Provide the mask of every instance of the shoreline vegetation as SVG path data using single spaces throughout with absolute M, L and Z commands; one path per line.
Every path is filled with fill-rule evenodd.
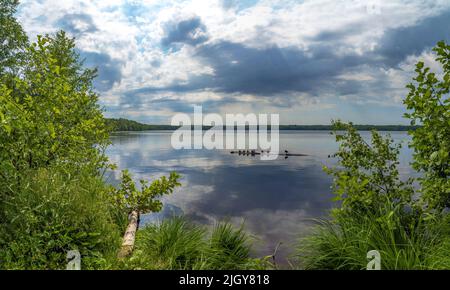
M 198 225 L 179 217 L 139 229 L 137 223 L 140 214 L 160 211 L 162 207 L 161 197 L 180 187 L 178 174 L 174 172 L 157 179 L 137 181 L 124 169 L 120 184 L 115 187 L 104 181 L 105 171 L 118 169 L 106 158 L 105 149 L 109 145 L 111 127 L 103 115 L 93 83 L 97 73 L 96 69 L 86 68 L 77 52 L 74 40 L 61 31 L 51 35 L 37 36 L 37 41 L 31 43 L 14 16 L 18 5 L 18 0 L 0 1 L 1 30 L 2 34 L 0 61 L 0 269 L 66 269 L 68 251 L 79 251 L 82 269 L 278 269 L 273 254 L 258 258 L 252 257 L 252 238 L 242 227 L 235 227 L 225 222 L 219 222 L 212 228 Z M 404 180 L 399 177 L 398 162 L 399 146 L 391 138 L 373 131 L 371 140 L 368 144 L 353 125 L 333 122 L 336 139 L 340 146 L 334 157 L 338 158 L 338 167 L 323 169 L 334 178 L 332 190 L 340 205 L 332 211 L 327 221 L 318 221 L 315 233 L 299 242 L 292 269 L 366 269 L 368 251 L 377 250 L 381 257 L 381 269 L 450 269 L 450 100 L 450 46 L 440 41 L 433 50 L 444 74 L 437 76 L 420 61 L 416 66 L 416 76 L 408 87 L 409 93 L 404 102 L 408 112 L 405 116 L 413 126 L 420 122 L 420 127 L 410 131 L 412 139 L 409 145 L 414 150 L 412 167 L 421 174 L 421 178 Z
M 123 118 L 106 118 L 106 123 L 112 132 L 144 131 L 150 131 L 165 130 L 170 131 L 179 129 L 181 126 L 162 125 L 141 123 L 136 121 Z M 382 131 L 408 131 L 415 130 L 421 126 L 414 125 L 368 125 L 354 124 L 353 127 L 359 131 L 369 131 L 373 130 Z M 279 125 L 279 131 L 298 130 L 305 130 L 312 131 L 316 130 L 329 131 L 335 130 L 332 124 L 330 125 Z M 212 126 L 202 126 L 202 130 L 208 130 L 212 128 Z M 249 126 L 244 126 L 247 131 Z M 195 129 L 192 125 L 190 129 Z M 270 130 L 270 126 L 268 126 L 267 130 Z

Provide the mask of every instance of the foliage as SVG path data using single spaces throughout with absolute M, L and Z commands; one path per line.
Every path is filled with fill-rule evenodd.
M 338 121 L 333 123 L 337 130 L 345 129 L 345 132 L 335 131 L 336 140 L 340 145 L 338 152 L 332 156 L 338 158 L 338 165 L 333 168 L 325 167 L 324 170 L 334 177 L 333 190 L 336 196 L 334 201 L 341 201 L 341 207 L 334 210 L 334 215 L 345 214 L 351 214 L 355 211 L 360 212 L 380 211 L 386 207 L 384 205 L 393 205 L 398 206 L 401 211 L 411 200 L 414 192 L 411 184 L 413 180 L 402 181 L 399 179 L 398 164 L 398 156 L 400 145 L 394 145 L 392 140 L 388 135 L 385 139 L 377 131 L 372 131 L 371 145 L 363 138 L 351 124 L 345 124 Z
M 145 259 L 140 263 L 144 268 L 153 267 L 167 269 L 194 269 L 199 259 L 204 259 L 202 251 L 205 247 L 205 242 L 203 239 L 206 230 L 199 226 L 190 224 L 184 219 L 175 217 L 171 220 L 165 220 L 159 225 L 151 225 L 146 227 L 138 232 L 135 253 L 131 259 Z
M 164 125 L 152 125 L 140 123 L 135 121 L 121 118 L 117 119 L 109 118 L 110 119 L 106 119 L 107 124 L 111 131 L 134 131 L 157 130 L 174 130 L 178 128 L 178 126 Z
M 442 70 L 442 75 L 440 78 L 435 72 L 431 72 L 429 68 L 424 66 L 424 62 L 418 62 L 416 66 L 416 71 L 417 75 L 414 79 L 415 82 L 408 85 L 409 93 L 404 102 L 409 111 L 405 116 L 410 119 L 412 125 L 419 123 L 423 126 L 411 133 L 412 137 L 411 147 L 414 148 L 414 160 L 413 167 L 423 173 L 423 177 L 420 178 L 422 195 L 425 203 L 430 213 L 440 212 L 446 207 L 450 207 L 450 158 L 449 154 L 450 150 L 450 101 L 449 97 L 450 87 L 450 46 L 442 41 L 433 49 L 437 56 L 436 61 L 441 64 Z
M 425 214 L 418 199 L 413 198 L 414 193 L 413 180 L 401 181 L 397 170 L 399 145 L 394 145 L 390 136 L 384 137 L 373 130 L 370 144 L 360 136 L 350 124 L 336 123 L 336 130 L 346 129 L 343 131 L 335 131 L 336 139 L 340 144 L 339 151 L 332 156 L 339 158 L 337 166 L 332 168 L 325 167 L 325 171 L 334 176 L 333 191 L 340 206 L 332 210 L 332 220 L 319 220 L 313 234 L 301 240 L 296 252 L 300 267 L 308 269 L 365 269 L 368 262 L 366 256 L 368 251 L 375 250 L 380 252 L 382 269 L 444 269 L 450 267 L 450 258 L 443 252 L 448 249 L 449 232 L 444 230 L 449 228 L 448 218 L 435 216 L 432 220 Z
M 161 202 L 155 198 L 172 192 L 180 177 L 175 173 L 150 183 L 141 180 L 141 190 L 137 190 L 129 174 L 125 172 L 120 189 L 111 189 L 102 178 L 102 173 L 110 166 L 103 152 L 109 141 L 108 130 L 93 85 L 97 70 L 86 68 L 75 49 L 75 41 L 62 31 L 54 35 L 38 36 L 37 42 L 29 44 L 22 29 L 13 16 L 18 2 L 14 0 L 7 0 L 0 3 L 1 29 L 0 78 L 0 245 L 2 250 L 0 254 L 1 268 L 12 269 L 58 269 L 66 267 L 66 251 L 76 249 L 82 254 L 82 268 L 109 268 L 114 263 L 123 230 L 127 224 L 126 212 L 135 209 L 141 211 L 158 211 L 161 207 Z
M 135 250 L 132 257 L 118 264 L 121 269 L 180 269 L 184 270 L 193 269 L 263 269 L 271 267 L 270 263 L 265 259 L 250 258 L 251 249 L 249 244 L 248 237 L 242 229 L 234 229 L 229 223 L 218 223 L 210 234 L 204 226 L 196 225 L 189 222 L 184 217 L 172 217 L 174 218 L 164 220 L 159 224 L 155 224 L 149 225 L 139 231 L 138 230 Z
M 366 253 L 370 250 L 380 251 L 382 269 L 450 269 L 450 259 L 448 255 L 450 236 L 449 194 L 450 190 L 449 175 L 450 124 L 449 117 L 450 64 L 450 46 L 440 41 L 434 50 L 443 69 L 443 76 L 441 80 L 420 61 L 416 67 L 415 84 L 408 84 L 410 92 L 404 101 L 409 111 L 405 116 L 411 119 L 411 126 L 420 123 L 420 127 L 410 133 L 412 137 L 411 146 L 414 150 L 413 167 L 424 174 L 419 178 L 420 186 L 417 190 L 413 185 L 413 180 L 401 181 L 397 167 L 398 161 L 399 145 L 394 145 L 391 137 L 382 138 L 379 133 L 373 131 L 370 145 L 360 136 L 352 125 L 336 122 L 336 130 L 345 129 L 344 133 L 335 132 L 337 142 L 340 142 L 339 151 L 333 156 L 338 158 L 338 167 L 324 169 L 334 177 L 333 190 L 341 206 L 334 210 L 331 221 L 322 221 L 313 235 L 302 240 L 297 252 L 303 267 L 308 268 L 333 269 L 364 269 L 367 264 Z
M 169 179 L 164 176 L 159 179 L 155 180 L 150 184 L 145 180 L 140 180 L 140 190 L 137 189 L 135 184 L 127 170 L 123 170 L 121 182 L 119 188 L 113 188 L 109 196 L 109 197 L 114 205 L 128 213 L 134 210 L 138 211 L 139 213 L 154 212 L 160 211 L 162 207 L 162 202 L 156 198 L 172 193 L 175 187 L 180 186 L 178 180 L 180 176 L 175 172 L 170 173 Z
M 101 177 L 101 172 L 107 165 L 102 149 L 108 142 L 108 135 L 101 110 L 97 103 L 98 96 L 93 91 L 92 81 L 95 76 L 95 70 L 85 69 L 75 50 L 74 40 L 60 32 L 52 36 L 39 36 L 36 43 L 29 44 L 20 24 L 13 17 L 18 1 L 7 0 L 0 3 L 0 82 L 0 224 L 0 267 L 10 269 L 53 269 L 66 268 L 66 251 L 76 249 L 81 252 L 83 268 L 100 268 L 106 257 L 116 253 L 122 230 L 116 222 L 117 210 L 111 207 L 106 196 L 107 187 Z
M 0 3 L 0 72 L 0 78 L 2 81 L 6 81 L 12 77 L 17 76 L 21 66 L 25 60 L 25 49 L 29 43 L 26 35 L 21 26 L 17 21 L 14 16 L 18 4 L 18 0 L 2 0 Z
M 250 253 L 250 244 L 249 238 L 245 233 L 243 227 L 236 229 L 234 229 L 230 223 L 217 223 L 214 228 L 209 243 L 210 249 L 208 257 L 209 257 L 209 262 L 215 265 L 220 265 L 220 269 L 234 269 L 235 266 L 249 257 Z
M 297 248 L 299 267 L 303 269 L 336 269 L 359 270 L 366 269 L 368 261 L 367 254 L 371 249 L 379 251 L 381 259 L 381 269 L 388 270 L 411 269 L 450 269 L 450 261 L 449 251 L 450 247 L 449 221 L 427 221 L 421 220 L 420 224 L 412 224 L 406 227 L 398 211 L 393 214 L 381 217 L 374 214 L 355 214 L 345 219 L 333 220 L 317 220 L 318 224 L 311 235 L 300 240 Z
M 14 79 L 14 86 L 10 88 L 3 85 L 1 98 L 0 113 L 0 151 L 1 159 L 0 167 L 4 175 L 4 180 L 11 180 L 23 170 L 42 167 L 57 163 L 65 163 L 69 162 L 80 167 L 90 167 L 93 173 L 105 165 L 106 160 L 100 149 L 108 143 L 108 136 L 101 111 L 97 103 L 97 96 L 92 90 L 92 78 L 86 78 L 86 71 L 71 70 L 66 68 L 80 66 L 79 61 L 74 51 L 73 40 L 67 39 L 64 33 L 59 33 L 54 37 L 39 37 L 37 43 L 33 43 L 28 49 L 28 62 L 22 77 Z M 69 51 L 65 55 L 62 51 Z
M 64 269 L 66 265 L 66 254 L 68 250 L 78 250 L 82 256 L 82 269 L 103 268 L 103 261 L 110 256 L 115 255 L 120 243 L 122 228 L 115 224 L 110 213 L 111 209 L 107 201 L 104 197 L 106 188 L 102 179 L 84 172 L 73 175 L 57 167 L 47 167 L 49 168 L 31 169 L 26 171 L 27 177 L 21 188 L 2 200 L 2 214 L 0 230 L 0 269 Z

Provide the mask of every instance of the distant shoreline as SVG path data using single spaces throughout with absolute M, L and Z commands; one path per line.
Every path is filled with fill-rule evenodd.
M 106 122 L 113 132 L 126 132 L 147 131 L 176 130 L 180 128 L 180 126 L 162 125 L 157 125 L 145 124 L 137 122 L 132 120 L 124 119 L 120 119 L 106 118 Z M 373 130 L 382 131 L 405 131 L 414 130 L 420 126 L 400 125 L 365 125 L 355 124 L 354 127 L 359 131 L 369 131 Z M 333 130 L 333 125 L 280 125 L 279 128 L 280 131 L 292 131 L 296 130 L 311 131 L 329 131 Z M 213 126 L 203 126 L 202 130 L 209 130 Z M 270 129 L 270 126 L 267 128 Z

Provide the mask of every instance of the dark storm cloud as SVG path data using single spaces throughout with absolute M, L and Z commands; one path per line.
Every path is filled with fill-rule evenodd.
M 198 47 L 194 56 L 205 65 L 213 69 L 215 75 L 197 75 L 190 78 L 187 84 L 176 81 L 165 87 L 152 87 L 142 88 L 131 92 L 128 94 L 149 94 L 162 91 L 179 92 L 187 92 L 206 89 L 210 89 L 216 92 L 231 93 L 242 93 L 266 96 L 272 96 L 276 94 L 292 92 L 307 92 L 318 95 L 322 90 L 317 86 L 326 82 L 330 82 L 345 69 L 356 66 L 364 62 L 359 55 L 350 55 L 338 57 L 334 52 L 334 48 L 329 46 L 317 46 L 307 52 L 294 48 L 280 48 L 275 46 L 261 49 L 247 47 L 242 44 L 224 41 L 213 44 L 205 44 Z
M 94 82 L 95 88 L 100 91 L 107 91 L 113 87 L 114 83 L 120 83 L 122 76 L 122 71 L 121 73 L 122 66 L 122 62 L 119 61 L 112 58 L 106 53 L 88 52 L 82 51 L 80 53 L 81 57 L 85 59 L 85 65 L 89 67 L 98 67 L 98 75 Z
M 165 31 L 165 37 L 162 38 L 161 43 L 164 46 L 169 46 L 173 44 L 178 44 L 183 43 L 191 45 L 196 45 L 201 43 L 207 40 L 206 31 L 206 27 L 201 21 L 200 17 L 194 17 L 192 18 L 174 23 L 173 22 L 166 24 Z
M 267 96 L 294 91 L 301 92 L 312 92 L 318 89 L 317 85 L 325 81 L 329 81 L 344 69 L 360 64 L 359 56 L 351 55 L 340 57 L 336 56 L 332 47 L 324 46 L 318 46 L 311 49 L 309 53 L 295 48 L 280 48 L 275 46 L 262 49 L 250 48 L 238 43 L 221 42 L 216 44 L 201 46 L 196 55 L 204 64 L 213 67 L 215 74 L 209 81 L 210 85 L 217 91 L 229 93 L 244 93 Z
M 409 55 L 417 55 L 424 51 L 424 49 L 435 46 L 438 41 L 443 40 L 450 41 L 450 11 L 446 11 L 440 15 L 426 19 L 413 26 L 399 28 L 387 31 L 380 41 L 376 51 L 381 56 L 382 56 L 386 64 L 392 66 L 396 65 L 405 59 Z
M 220 92 L 235 93 L 248 93 L 258 95 L 271 95 L 289 92 L 304 92 L 315 95 L 325 92 L 334 92 L 340 94 L 353 94 L 366 89 L 365 85 L 352 81 L 346 81 L 336 78 L 344 72 L 366 66 L 374 67 L 379 66 L 395 66 L 411 54 L 419 54 L 424 50 L 435 45 L 437 41 L 444 39 L 450 40 L 450 10 L 437 16 L 426 19 L 413 26 L 395 29 L 386 31 L 375 51 L 364 55 L 351 54 L 341 55 L 336 54 L 340 47 L 345 49 L 346 43 L 339 43 L 344 33 L 356 35 L 362 31 L 363 27 L 353 27 L 341 32 L 335 32 L 331 34 L 324 33 L 318 36 L 323 40 L 315 44 L 307 52 L 294 48 L 285 48 L 271 47 L 262 49 L 248 48 L 241 44 L 226 42 L 220 42 L 216 44 L 209 44 L 199 47 L 196 56 L 207 65 L 211 66 L 215 72 L 215 76 L 206 81 L 206 85 Z M 192 83 L 197 90 L 200 82 L 194 79 Z
M 194 103 L 189 103 L 184 100 L 167 97 L 160 98 L 154 99 L 139 96 L 135 93 L 126 93 L 124 98 L 122 98 L 120 106 L 128 106 L 134 109 L 142 109 L 145 105 L 145 109 L 163 110 L 165 109 L 176 112 L 188 113 L 192 113 L 194 109 Z M 220 107 L 224 105 L 229 104 L 235 101 L 233 98 L 224 98 L 220 100 L 206 100 L 201 102 L 203 109 L 203 113 L 214 113 L 218 111 Z M 147 91 L 145 92 L 149 95 L 151 95 L 151 92 Z
M 98 31 L 91 16 L 87 14 L 66 14 L 57 21 L 57 26 L 66 31 L 76 36 L 83 33 L 92 32 Z
M 337 43 L 341 43 L 346 41 L 346 37 L 359 34 L 362 32 L 363 28 L 359 26 L 353 24 L 347 26 L 346 25 L 344 29 L 339 29 L 325 30 L 321 32 L 314 36 L 308 38 L 308 40 L 310 40 L 314 42 L 320 42 L 324 43 L 327 42 Z
M 393 67 L 405 60 L 407 56 L 420 54 L 425 50 L 435 46 L 438 41 L 443 40 L 450 41 L 450 11 L 446 11 L 436 16 L 424 19 L 414 25 L 387 30 L 378 42 L 378 44 L 372 53 L 367 53 L 365 58 L 373 60 L 369 63 Z M 357 35 L 365 29 L 371 29 L 368 27 L 349 25 L 343 29 L 323 31 L 316 36 L 311 38 L 312 41 L 322 43 L 330 43 L 338 46 L 347 45 L 347 37 Z
M 147 108 L 152 108 L 160 110 L 163 109 L 168 109 L 177 112 L 187 112 L 191 113 L 193 110 L 193 106 L 190 104 L 180 100 L 167 98 L 162 98 L 164 99 L 157 99 L 144 102 L 147 106 Z M 137 104 L 139 107 L 142 100 L 135 100 L 138 101 L 134 103 L 135 107 Z
M 450 10 L 435 16 L 424 20 L 412 26 L 388 30 L 384 34 L 373 51 L 362 54 L 350 53 L 342 54 L 342 51 L 348 51 L 349 44 L 345 37 L 357 35 L 367 28 L 354 26 L 341 31 L 323 32 L 314 38 L 307 51 L 294 47 L 281 47 L 274 46 L 262 48 L 249 47 L 244 44 L 227 41 L 221 41 L 198 43 L 188 37 L 191 31 L 202 26 L 200 19 L 195 18 L 177 25 L 165 38 L 164 43 L 181 42 L 196 44 L 195 53 L 191 56 L 212 69 L 214 74 L 194 75 L 186 81 L 175 81 L 164 87 L 145 87 L 128 93 L 126 103 L 134 102 L 132 96 L 139 94 L 139 102 L 145 101 L 147 95 L 164 92 L 182 93 L 209 90 L 219 93 L 240 94 L 250 94 L 273 98 L 292 93 L 305 93 L 311 96 L 319 96 L 326 93 L 337 95 L 359 95 L 363 98 L 369 92 L 389 90 L 390 81 L 383 79 L 387 77 L 381 74 L 376 82 L 367 81 L 347 80 L 340 77 L 345 73 L 377 73 L 378 68 L 395 67 L 408 56 L 413 54 L 417 55 L 433 46 L 441 39 L 450 40 Z M 177 102 L 167 102 L 167 106 L 184 111 L 188 108 L 179 108 Z M 279 106 L 283 103 L 273 102 L 273 106 Z

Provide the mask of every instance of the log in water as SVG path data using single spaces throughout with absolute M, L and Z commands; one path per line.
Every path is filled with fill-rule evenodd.
M 262 153 L 257 151 L 251 150 L 244 150 L 240 151 L 232 151 L 229 153 L 233 154 L 244 155 L 248 155 L 252 156 L 264 154 L 271 154 L 268 152 L 264 152 Z M 282 156 L 309 156 L 305 154 L 292 153 L 280 153 L 277 155 Z

